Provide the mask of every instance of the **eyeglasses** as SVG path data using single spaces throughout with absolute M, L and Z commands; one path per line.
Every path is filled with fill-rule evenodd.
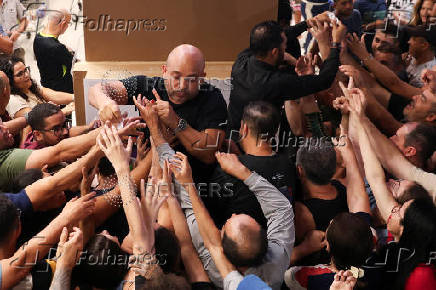
M 393 207 L 391 211 L 391 215 L 392 214 L 399 212 L 401 208 L 401 205 L 397 205 Z
M 25 69 L 19 72 L 15 75 L 13 76 L 19 78 L 23 77 L 26 73 L 29 74 L 30 74 L 30 66 L 26 66 L 28 67 L 25 67 Z
M 37 131 L 51 132 L 58 137 L 60 137 L 62 134 L 64 129 L 68 129 L 67 130 L 71 129 L 72 126 L 71 121 L 66 120 L 62 125 L 60 125 L 56 126 L 51 129 L 45 130 L 46 129 L 39 130 Z

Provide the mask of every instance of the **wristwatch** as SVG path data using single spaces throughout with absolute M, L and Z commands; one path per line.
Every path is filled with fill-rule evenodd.
M 174 134 L 176 134 L 186 129 L 188 125 L 186 120 L 185 120 L 181 118 L 180 118 L 177 126 L 174 130 Z

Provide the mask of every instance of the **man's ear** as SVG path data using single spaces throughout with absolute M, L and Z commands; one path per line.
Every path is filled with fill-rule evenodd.
M 304 177 L 304 171 L 301 165 L 297 165 L 297 172 L 300 178 L 303 177 Z
M 436 113 L 432 113 L 428 114 L 425 118 L 425 120 L 429 122 L 433 122 L 436 121 Z
M 409 146 L 404 149 L 404 156 L 409 157 L 415 156 L 417 153 L 417 151 L 415 147 Z
M 271 50 L 271 54 L 274 58 L 275 57 L 279 54 L 279 48 L 274 48 Z
M 43 136 L 42 138 L 42 134 L 41 132 L 37 130 L 33 130 L 33 135 L 36 141 L 38 141 L 42 140 Z
M 162 70 L 162 74 L 165 74 L 167 72 L 167 68 L 166 64 L 163 64 L 161 68 Z

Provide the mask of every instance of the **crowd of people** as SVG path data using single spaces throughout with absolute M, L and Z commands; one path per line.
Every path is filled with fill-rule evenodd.
M 25 30 L 27 22 L 18 1 L 4 0 L 0 2 L 0 24 L 5 32 L 0 41 L 0 169 L 0 268 L 0 289 L 298 289 L 322 290 L 381 289 L 436 289 L 436 3 L 432 0 L 417 1 L 408 18 L 394 10 L 382 0 L 336 0 L 332 3 L 320 1 L 280 2 L 277 21 L 268 20 L 254 26 L 249 33 L 249 47 L 238 55 L 232 67 L 230 99 L 226 102 L 220 90 L 205 81 L 205 59 L 200 47 L 181 43 L 170 51 L 160 77 L 140 75 L 93 85 L 88 92 L 89 105 L 99 110 L 96 120 L 83 126 L 72 126 L 71 116 L 74 100 L 71 73 L 75 54 L 57 39 L 68 27 L 71 17 L 67 11 L 50 12 L 45 28 L 35 36 L 33 50 L 39 69 L 41 85 L 32 79 L 21 50 L 13 50 L 12 39 Z M 140 117 L 129 118 L 121 111 L 120 105 L 135 105 Z M 295 24 L 291 26 L 292 7 L 299 10 Z

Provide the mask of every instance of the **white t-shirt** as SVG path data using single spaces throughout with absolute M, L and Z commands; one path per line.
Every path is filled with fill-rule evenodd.
M 25 99 L 18 95 L 11 95 L 10 98 L 8 105 L 6 106 L 6 110 L 7 110 L 11 118 L 15 118 L 15 114 L 22 109 L 26 108 L 30 108 L 31 109 L 37 105 L 38 104 L 44 102 L 40 100 L 33 94 L 29 92 L 28 96 L 28 100 L 26 101 Z
M 24 13 L 26 10 L 19 0 L 3 0 L 3 2 L 0 6 L 0 24 L 3 28 L 6 33 L 10 32 L 11 30 L 15 30 L 20 21 L 24 17 Z
M 423 85 L 422 81 L 421 76 L 422 71 L 426 69 L 430 69 L 434 66 L 436 65 L 436 58 L 420 65 L 416 65 L 416 59 L 414 58 L 413 57 L 409 65 L 406 69 L 409 80 L 409 84 L 414 86 L 417 87 L 422 87 Z

